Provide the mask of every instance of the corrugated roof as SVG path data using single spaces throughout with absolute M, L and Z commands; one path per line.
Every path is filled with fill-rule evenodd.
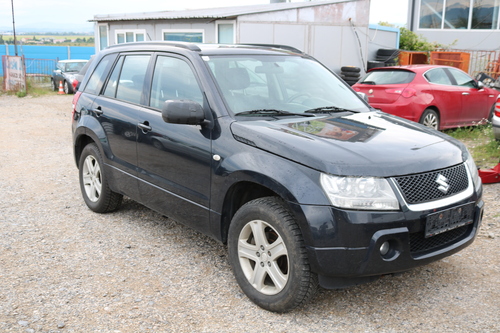
M 145 20 L 159 19 L 166 20 L 189 19 L 222 19 L 233 18 L 238 16 L 284 10 L 325 5 L 337 3 L 357 1 L 359 0 L 331 0 L 329 1 L 315 1 L 296 3 L 273 3 L 261 5 L 239 6 L 215 8 L 199 9 L 176 11 L 164 11 L 152 12 L 134 13 L 114 14 L 94 15 L 94 20 L 89 20 L 90 22 L 111 21 L 122 21 Z

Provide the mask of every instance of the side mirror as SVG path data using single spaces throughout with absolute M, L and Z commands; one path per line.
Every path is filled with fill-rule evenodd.
M 477 89 L 479 90 L 484 88 L 485 86 L 483 82 L 479 81 L 477 81 Z
M 165 122 L 170 123 L 178 124 L 195 125 L 200 125 L 205 122 L 205 118 L 204 111 L 202 107 L 199 103 L 189 100 L 168 100 L 163 104 L 162 111 L 162 117 Z
M 357 92 L 358 95 L 367 103 L 369 103 L 369 99 L 367 95 L 365 93 L 361 92 Z

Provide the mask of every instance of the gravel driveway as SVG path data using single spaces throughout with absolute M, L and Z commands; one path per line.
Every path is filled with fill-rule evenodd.
M 233 277 L 227 258 L 226 248 L 215 241 L 127 199 L 118 212 L 102 215 L 93 213 L 86 207 L 80 194 L 77 171 L 72 155 L 70 120 L 72 95 L 54 95 L 34 98 L 0 95 L 0 332 L 11 332 L 500 332 L 500 184 L 484 185 L 486 210 L 481 231 L 475 242 L 462 252 L 435 263 L 395 276 L 386 276 L 373 283 L 341 290 L 321 290 L 311 303 L 293 313 L 278 315 L 258 308 L 242 294 Z

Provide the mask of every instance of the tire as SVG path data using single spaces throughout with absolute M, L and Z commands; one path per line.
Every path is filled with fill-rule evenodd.
M 367 68 L 370 69 L 374 68 L 385 67 L 385 63 L 380 61 L 368 61 L 367 64 Z
M 399 49 L 383 49 L 383 48 L 377 50 L 377 56 L 382 57 L 397 57 L 397 56 L 399 53 Z
M 245 294 L 256 304 L 264 309 L 275 312 L 287 312 L 309 301 L 314 295 L 317 289 L 318 281 L 317 275 L 311 271 L 302 235 L 294 218 L 279 198 L 267 197 L 253 200 L 242 206 L 233 217 L 229 230 L 228 241 L 229 260 L 238 284 Z
M 121 204 L 123 196 L 110 190 L 108 184 L 106 175 L 103 169 L 103 163 L 100 151 L 94 143 L 90 143 L 83 150 L 79 162 L 79 176 L 81 192 L 85 202 L 90 209 L 95 212 L 102 213 L 110 212 L 116 210 Z
M 360 74 L 359 73 L 347 72 L 341 72 L 341 76 L 345 77 L 346 78 L 353 78 L 358 79 L 360 78 Z
M 440 121 L 437 112 L 431 109 L 426 109 L 422 115 L 420 119 L 420 123 L 426 126 L 434 129 L 439 130 L 440 126 Z
M 56 82 L 55 82 L 53 78 L 51 78 L 52 88 L 53 86 L 53 91 L 58 91 L 58 86 Z
M 67 81 L 64 81 L 63 84 L 63 89 L 65 94 L 70 94 L 72 93 L 72 89 Z
M 341 66 L 341 71 L 344 72 L 360 73 L 360 71 L 361 71 L 359 67 L 349 66 L 343 66 L 342 68 Z

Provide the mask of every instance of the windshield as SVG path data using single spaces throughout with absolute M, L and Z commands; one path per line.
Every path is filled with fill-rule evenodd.
M 84 67 L 87 62 L 67 62 L 65 63 L 64 64 L 64 71 L 69 72 L 78 72 Z
M 234 114 L 248 115 L 256 115 L 260 110 L 264 113 L 273 110 L 282 113 L 304 113 L 309 110 L 328 108 L 328 113 L 337 110 L 367 111 L 368 107 L 349 88 L 334 75 L 316 61 L 296 56 L 285 56 L 253 55 L 239 56 L 216 56 L 204 57 L 218 85 L 227 105 Z

